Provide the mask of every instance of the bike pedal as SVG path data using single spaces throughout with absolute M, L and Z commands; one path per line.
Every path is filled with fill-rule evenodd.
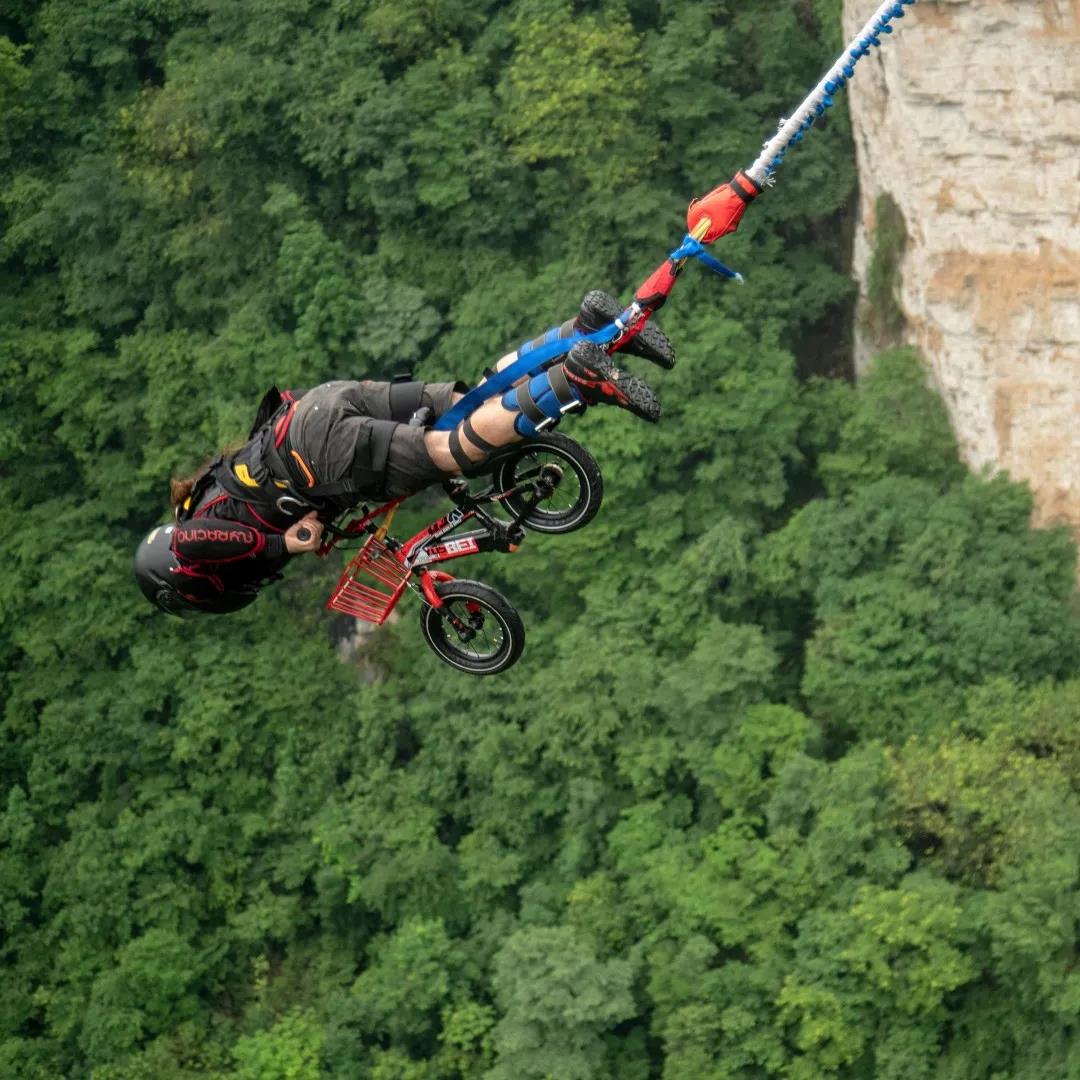
M 456 502 L 460 500 L 466 496 L 468 492 L 468 482 L 464 479 L 459 477 L 448 479 L 443 483 L 444 489 L 450 498 Z

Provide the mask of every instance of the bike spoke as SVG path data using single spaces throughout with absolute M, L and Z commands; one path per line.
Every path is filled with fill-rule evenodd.
M 536 504 L 536 508 L 549 513 L 563 513 L 575 506 L 580 496 L 580 485 L 573 470 L 568 469 L 563 472 L 561 481 L 552 495 Z M 534 454 L 528 455 L 533 467 L 525 469 L 516 469 L 514 475 L 515 485 L 523 484 L 539 476 L 545 464 L 551 463 L 563 467 L 566 463 L 555 454 Z
M 481 604 L 473 600 L 464 602 L 465 612 L 459 613 L 457 609 L 457 601 L 451 600 L 445 605 L 449 609 L 444 621 L 449 628 L 447 637 L 451 646 L 478 662 L 488 660 L 497 655 L 504 645 L 505 637 L 500 621 Z M 471 627 L 474 632 L 472 637 L 467 639 L 455 627 L 450 618 L 451 614 L 463 627 Z M 479 627 L 474 626 L 474 621 L 479 613 L 482 620 Z

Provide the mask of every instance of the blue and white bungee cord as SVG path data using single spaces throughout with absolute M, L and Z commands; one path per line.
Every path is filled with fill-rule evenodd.
M 833 104 L 833 95 L 852 78 L 858 61 L 881 43 L 881 35 L 892 33 L 891 21 L 905 17 L 904 7 L 915 4 L 916 0 L 887 0 L 848 44 L 838 60 L 790 118 L 782 121 L 776 134 L 765 143 L 762 152 L 754 163 L 746 172 L 759 185 L 771 184 L 773 174 L 783 162 L 787 149 L 801 141 L 817 119 Z

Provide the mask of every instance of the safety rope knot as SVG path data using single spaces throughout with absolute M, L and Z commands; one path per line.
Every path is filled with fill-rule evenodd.
M 706 251 L 703 244 L 688 234 L 684 238 L 681 246 L 671 253 L 669 258 L 674 261 L 680 261 L 687 258 L 696 258 L 712 271 L 741 284 L 746 283 L 743 275 L 727 266 Z

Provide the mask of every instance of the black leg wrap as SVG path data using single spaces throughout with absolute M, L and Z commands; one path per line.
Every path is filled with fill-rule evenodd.
M 389 385 L 389 408 L 392 420 L 403 423 L 407 423 L 411 417 L 422 404 L 423 393 L 425 384 L 419 381 L 410 381 L 396 380 Z
M 463 421 L 461 427 L 464 434 L 471 443 L 489 455 L 498 448 L 477 433 L 471 421 L 471 417 L 466 417 Z
M 462 445 L 459 433 L 459 428 L 454 428 L 449 435 L 449 449 L 452 456 L 457 464 L 463 471 L 473 466 L 476 463 L 468 457 Z

